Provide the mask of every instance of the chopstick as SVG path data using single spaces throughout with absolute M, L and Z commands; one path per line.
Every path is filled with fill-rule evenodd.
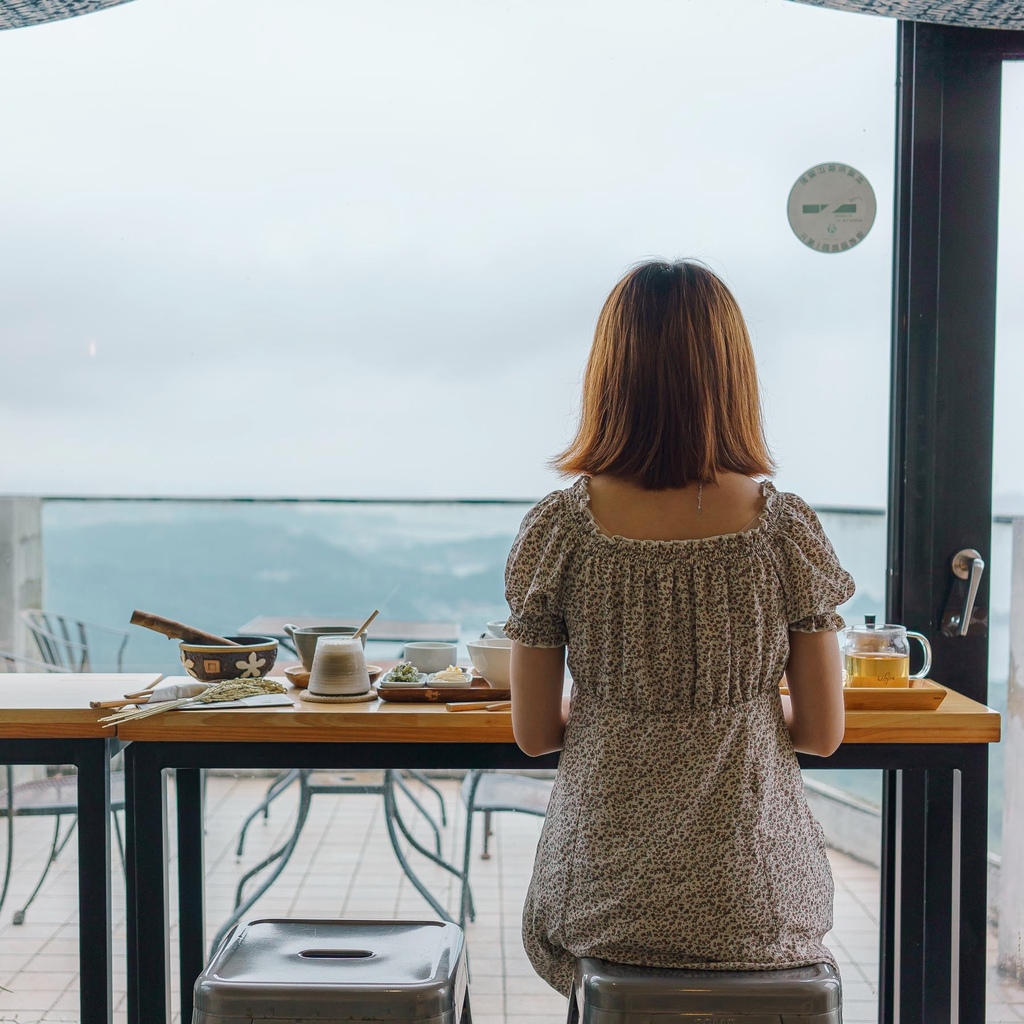
M 453 712 L 470 711 L 474 710 L 495 711 L 501 711 L 510 710 L 511 706 L 511 701 L 494 702 L 479 701 L 477 702 L 462 702 L 446 703 L 446 710 Z
M 159 681 L 147 688 L 133 693 L 126 694 L 125 698 L 130 700 L 136 698 L 151 695 L 159 683 Z
M 136 704 L 147 704 L 150 694 L 143 694 L 133 698 L 129 697 L 120 700 L 94 701 L 90 701 L 90 708 L 99 709 L 109 709 L 122 708 L 129 705 Z

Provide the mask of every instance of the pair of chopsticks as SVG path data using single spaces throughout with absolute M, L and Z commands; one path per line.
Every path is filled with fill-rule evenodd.
M 99 721 L 105 728 L 131 720 L 136 720 L 179 708 L 198 700 L 198 694 L 196 697 L 184 698 L 168 701 L 159 702 L 153 705 L 148 705 L 132 710 L 120 710 L 109 716 L 99 719 Z
M 511 701 L 493 702 L 480 701 L 476 702 L 464 702 L 446 703 L 446 709 L 451 712 L 470 711 L 476 710 L 493 711 L 505 711 L 511 709 Z

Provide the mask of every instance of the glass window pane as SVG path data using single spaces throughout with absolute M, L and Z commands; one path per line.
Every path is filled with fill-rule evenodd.
M 749 318 L 763 377 L 770 436 L 781 465 L 780 482 L 818 503 L 881 507 L 885 496 L 894 44 L 893 22 L 758 0 L 482 5 L 440 2 L 256 4 L 151 1 L 0 36 L 0 89 L 21 98 L 0 111 L 6 150 L 2 257 L 8 373 L 20 383 L 0 404 L 0 426 L 22 439 L 0 453 L 0 470 L 14 490 L 49 493 L 537 497 L 556 483 L 544 463 L 567 439 L 597 307 L 631 261 L 654 254 L 703 258 L 729 280 Z M 800 174 L 823 161 L 839 161 L 864 172 L 878 196 L 878 219 L 867 240 L 850 252 L 826 255 L 805 248 L 786 224 L 786 196 Z

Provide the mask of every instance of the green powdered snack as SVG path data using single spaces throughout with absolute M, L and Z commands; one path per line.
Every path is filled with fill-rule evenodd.
M 418 681 L 420 677 L 420 673 L 411 662 L 402 662 L 388 673 L 388 679 L 395 682 L 414 682 Z
M 265 678 L 249 678 L 243 679 L 225 680 L 211 687 L 195 699 L 195 703 L 208 703 L 230 701 L 261 694 L 276 693 L 284 693 L 286 688 L 276 681 Z

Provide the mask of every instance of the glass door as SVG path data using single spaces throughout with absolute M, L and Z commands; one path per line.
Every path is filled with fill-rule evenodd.
M 993 536 L 993 478 L 1011 473 L 998 445 L 993 465 L 993 397 L 1012 382 L 1002 381 L 1004 361 L 1020 357 L 1019 342 L 1009 338 L 996 365 L 997 273 L 1013 303 L 1012 250 L 996 248 L 1003 231 L 1012 236 L 1020 215 L 999 212 L 1001 142 L 1009 155 L 1021 140 L 1012 113 L 1016 67 L 1009 67 L 1003 104 L 1004 60 L 1022 55 L 1021 34 L 901 23 L 894 294 L 888 617 L 925 633 L 933 640 L 935 678 L 976 701 L 989 702 L 990 631 L 998 637 L 1000 596 L 992 565 L 1000 559 L 998 529 Z M 883 895 L 882 949 L 897 948 L 901 970 L 880 977 L 882 1019 L 902 1022 L 944 1019 L 978 1022 L 985 1020 L 989 825 L 989 751 L 968 745 L 960 748 L 958 772 L 912 770 L 887 773 L 884 795 L 885 862 L 899 882 Z M 976 590 L 973 612 L 965 610 L 971 582 L 954 574 L 954 564 L 969 550 L 988 565 Z M 1016 174 L 1003 161 L 1003 197 L 1013 191 Z M 918 992 L 907 981 L 920 969 L 926 982 Z

